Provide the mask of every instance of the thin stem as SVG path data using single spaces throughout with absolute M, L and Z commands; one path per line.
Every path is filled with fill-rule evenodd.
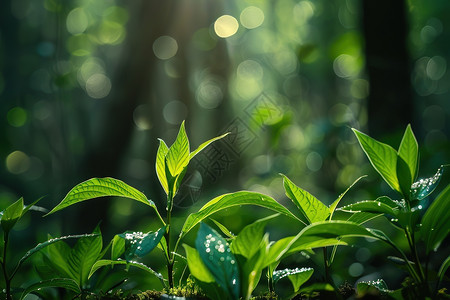
M 8 300 L 11 299 L 11 288 L 10 283 L 11 285 L 11 279 L 8 275 L 6 267 L 7 257 L 7 249 L 9 238 L 8 232 L 5 232 L 4 235 L 4 242 L 3 255 L 3 259 L 2 263 L 1 263 L 5 280 L 6 299 Z
M 170 248 L 171 237 L 170 233 L 171 227 L 171 219 L 172 205 L 169 203 L 172 203 L 173 199 L 172 194 L 170 191 L 167 198 L 168 203 L 167 212 L 167 225 L 168 223 L 167 229 L 165 234 L 166 240 L 167 250 L 166 248 L 168 261 L 167 264 L 168 275 L 169 287 L 172 288 L 174 287 L 173 278 L 173 268 L 174 260 L 171 249 Z
M 329 272 L 329 264 L 328 259 L 327 248 L 325 247 L 322 248 L 323 250 L 324 265 L 325 269 L 325 276 L 326 282 L 332 284 L 331 278 Z
M 425 279 L 424 278 L 424 274 L 419 260 L 414 241 L 408 229 L 410 227 L 406 227 L 408 228 L 405 228 L 405 232 L 410 249 L 413 255 L 413 258 L 416 265 L 417 273 L 418 271 L 417 275 L 419 279 L 418 283 L 421 284 L 423 284 Z

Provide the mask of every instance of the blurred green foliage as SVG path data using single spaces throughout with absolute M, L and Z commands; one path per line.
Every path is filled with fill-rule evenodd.
M 365 38 L 362 27 L 363 9 L 361 0 L 279 0 L 238 0 L 223 2 L 196 1 L 48 0 L 15 0 L 0 2 L 0 163 L 0 207 L 4 208 L 22 196 L 29 202 L 45 194 L 41 206 L 54 207 L 77 182 L 96 176 L 116 176 L 145 191 L 159 207 L 163 207 L 165 199 L 159 188 L 154 166 L 158 138 L 173 141 L 180 123 L 186 119 L 193 145 L 231 129 L 242 140 L 222 144 L 212 156 L 201 156 L 187 174 L 187 185 L 181 188 L 175 208 L 181 215 L 187 207 L 203 205 L 204 201 L 225 192 L 246 189 L 266 193 L 287 204 L 280 173 L 284 173 L 328 204 L 360 175 L 369 174 L 368 179 L 348 194 L 356 200 L 370 199 L 374 193 L 388 193 L 387 186 L 382 184 L 361 152 L 349 127 L 367 129 L 369 113 L 367 103 L 371 90 L 383 88 L 372 85 L 367 73 Z M 410 0 L 405 3 L 408 28 L 407 36 L 413 99 L 397 99 L 404 105 L 413 108 L 412 125 L 422 147 L 422 176 L 428 176 L 442 163 L 449 162 L 449 90 L 450 74 L 448 70 L 450 22 L 446 15 L 450 5 L 447 0 Z M 47 232 L 54 235 L 91 232 L 99 221 L 103 220 L 102 231 L 109 237 L 125 230 L 151 230 L 153 225 L 135 203 L 108 199 L 109 209 L 100 211 L 94 202 L 64 215 L 41 219 L 28 217 L 18 223 L 19 244 L 26 248 L 25 241 L 45 239 Z M 336 282 L 350 276 L 356 279 L 375 272 L 373 264 L 382 253 L 378 253 L 377 245 L 370 245 L 338 257 L 350 268 L 337 273 Z M 234 216 L 236 209 L 221 214 L 224 221 L 232 215 L 236 231 L 255 219 L 253 210 Z M 397 140 L 406 123 L 385 133 L 384 141 Z M 379 114 L 378 123 L 393 122 Z M 41 226 L 38 234 L 31 230 L 36 222 Z

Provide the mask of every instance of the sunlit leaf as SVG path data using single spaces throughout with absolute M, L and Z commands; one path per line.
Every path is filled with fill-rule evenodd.
M 333 215 L 333 214 L 336 209 L 337 206 L 342 199 L 349 190 L 359 181 L 363 178 L 367 176 L 365 175 L 356 179 L 341 195 L 329 206 L 330 218 L 331 220 Z
M 169 149 L 165 143 L 162 139 L 159 139 L 160 143 L 157 151 L 156 162 L 156 170 L 157 176 L 166 194 L 170 193 L 169 192 L 168 188 L 168 184 L 166 176 L 166 170 L 165 172 L 166 167 L 166 163 L 165 159 Z
M 412 184 L 411 189 L 411 199 L 414 200 L 421 200 L 423 199 L 432 193 L 439 183 L 443 174 L 443 172 L 444 166 L 441 166 L 437 171 L 435 175 L 431 177 L 423 179 L 421 179 Z
M 286 194 L 293 202 L 299 209 L 304 216 L 308 219 L 309 223 L 313 223 L 326 220 L 330 213 L 328 207 L 308 192 L 302 189 L 297 186 L 288 178 L 284 175 L 282 175 Z
M 111 254 L 111 259 L 113 260 L 117 260 L 125 251 L 125 239 L 124 239 L 118 235 L 115 235 L 112 241 Z
M 21 198 L 15 202 L 7 207 L 3 212 L 3 214 L 1 218 L 1 224 L 2 228 L 5 233 L 9 233 L 9 232 L 21 217 L 22 215 L 23 210 L 24 206 L 23 202 L 23 198 Z
M 353 213 L 347 220 L 348 221 L 356 223 L 360 225 L 365 223 L 373 219 L 383 215 L 383 214 L 374 213 L 364 212 L 355 212 L 357 213 Z
M 241 276 L 241 293 L 244 299 L 250 299 L 252 293 L 258 284 L 260 280 L 262 271 L 266 266 L 266 258 L 267 250 L 269 246 L 269 242 L 268 233 L 263 236 L 257 242 L 258 247 L 252 256 L 248 257 L 240 266 Z
M 399 184 L 403 198 L 409 201 L 410 199 L 410 192 L 413 181 L 409 167 L 402 157 L 398 157 L 397 160 L 397 176 Z
M 21 296 L 20 299 L 24 299 L 27 295 L 35 291 L 40 290 L 44 288 L 55 287 L 62 288 L 73 291 L 76 293 L 80 293 L 81 291 L 80 287 L 76 282 L 75 280 L 68 278 L 53 278 L 55 279 L 51 279 L 38 282 L 33 284 L 29 286 L 23 291 Z
M 391 188 L 401 193 L 401 190 L 398 182 L 396 169 L 397 167 L 397 152 L 390 146 L 386 144 L 380 142 L 359 131 L 355 129 L 352 129 L 354 132 L 363 150 L 366 154 L 368 158 L 372 165 L 375 169 L 382 177 Z
M 205 148 L 210 144 L 213 142 L 223 138 L 229 134 L 230 133 L 226 133 L 222 135 L 211 139 L 201 144 L 197 149 L 190 153 L 190 157 L 189 158 L 190 160 Z
M 179 132 L 175 141 L 169 149 L 166 156 L 166 164 L 171 176 L 175 177 L 182 172 L 183 169 L 187 166 L 189 162 L 190 152 L 189 141 L 185 129 L 184 120 L 182 124 L 181 124 Z
M 241 255 L 248 259 L 254 255 L 259 249 L 259 245 L 264 235 L 264 231 L 265 227 L 269 221 L 278 216 L 277 214 L 264 218 L 265 219 L 260 219 L 249 225 L 243 228 L 233 241 L 230 246 L 233 253 Z
M 314 269 L 310 268 L 296 268 L 294 269 L 290 269 L 278 270 L 273 273 L 273 280 L 275 284 L 278 280 L 279 280 L 285 277 L 289 278 L 293 286 L 294 290 L 294 292 L 298 292 L 300 288 L 312 275 L 314 271 Z
M 399 147 L 398 154 L 404 161 L 407 165 L 410 172 L 410 177 L 412 181 L 416 179 L 418 171 L 418 161 L 419 153 L 418 144 L 413 132 L 410 124 L 408 124 Z
M 346 221 L 325 221 L 309 225 L 301 231 L 302 236 L 315 236 L 323 238 L 330 238 L 358 236 L 362 237 L 379 238 L 373 233 L 364 227 L 355 223 L 350 222 Z
M 125 233 L 118 235 L 125 240 L 125 258 L 129 261 L 139 257 L 139 258 L 144 256 L 153 250 L 158 244 L 166 231 L 166 227 L 165 226 L 154 232 L 145 233 L 139 232 Z
M 210 218 L 210 219 L 220 230 L 228 239 L 233 239 L 237 237 L 229 230 L 229 229 L 219 222 L 217 220 Z
M 422 219 L 422 225 L 420 228 L 420 232 L 421 236 L 425 243 L 427 253 L 438 248 L 442 241 L 446 238 L 450 231 L 450 185 L 446 185 L 448 186 L 440 193 L 427 210 Z
M 201 259 L 199 254 L 197 250 L 185 244 L 183 246 L 186 252 L 187 259 L 187 263 L 191 274 L 193 276 L 197 279 L 203 282 L 208 283 L 213 282 L 215 281 L 213 276 L 205 265 Z
M 57 270 L 62 276 L 76 280 L 78 279 L 76 275 L 77 274 L 73 274 L 72 269 L 69 267 L 68 258 L 70 255 L 71 249 L 69 245 L 63 241 L 59 241 L 61 242 L 51 244 L 47 246 L 45 251 L 48 262 L 52 267 L 52 268 Z
M 89 274 L 89 278 L 99 269 L 103 267 L 108 266 L 123 265 L 136 267 L 145 271 L 159 278 L 160 280 L 163 284 L 164 286 L 162 275 L 149 267 L 141 263 L 137 262 L 130 261 L 128 262 L 124 260 L 98 260 L 93 266 Z
M 340 210 L 350 212 L 362 212 L 379 213 L 388 214 L 394 216 L 398 214 L 399 210 L 397 204 L 389 198 L 385 196 L 381 196 L 375 200 L 368 200 L 359 202 L 342 207 Z
M 107 177 L 105 178 L 93 178 L 76 185 L 57 206 L 50 211 L 47 215 L 51 214 L 69 206 L 83 201 L 106 196 L 120 196 L 138 201 L 155 208 L 155 204 L 151 200 L 147 199 L 145 195 L 136 189 L 117 179 Z
M 240 191 L 234 193 L 224 194 L 211 200 L 200 209 L 197 213 L 191 214 L 188 216 L 183 226 L 182 235 L 187 234 L 193 227 L 206 218 L 215 213 L 228 208 L 241 205 L 254 205 L 264 207 L 287 216 L 301 222 L 301 220 L 299 219 L 283 206 L 270 197 L 261 193 L 245 191 Z
M 202 222 L 200 226 L 195 243 L 197 251 L 199 252 L 200 257 L 216 281 L 232 299 L 239 299 L 240 291 L 240 284 L 239 271 L 236 259 L 230 250 L 227 242 L 214 230 Z

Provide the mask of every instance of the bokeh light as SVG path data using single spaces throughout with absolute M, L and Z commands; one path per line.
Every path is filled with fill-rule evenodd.
M 262 25 L 264 21 L 264 12 L 259 8 L 254 6 L 251 6 L 247 7 L 241 12 L 240 17 L 240 21 L 243 26 L 248 29 L 253 29 L 258 27 Z
M 14 127 L 20 127 L 24 125 L 26 123 L 28 114 L 26 110 L 20 107 L 15 107 L 11 109 L 10 109 L 7 114 L 7 119 L 9 124 Z
M 88 28 L 89 22 L 88 16 L 82 7 L 77 7 L 69 12 L 66 19 L 66 27 L 69 33 L 73 35 L 79 34 L 84 32 Z
M 178 50 L 178 46 L 177 41 L 173 38 L 169 36 L 161 36 L 154 41 L 153 46 L 153 51 L 156 57 L 157 57 L 162 60 L 166 60 L 171 58 L 175 56 Z
M 163 109 L 163 116 L 166 122 L 170 124 L 177 125 L 182 123 L 182 121 L 186 119 L 188 112 L 188 110 L 186 106 L 183 102 L 176 100 L 175 100 L 166 104 Z
M 216 20 L 214 24 L 214 28 L 215 32 L 219 37 L 223 38 L 227 38 L 233 36 L 238 31 L 239 25 L 238 21 L 233 16 L 227 15 L 223 15 Z
M 28 155 L 21 151 L 15 151 L 11 153 L 6 157 L 6 167 L 9 172 L 16 175 L 24 173 L 29 170 L 30 164 L 30 159 Z
M 106 97 L 110 93 L 112 86 L 110 79 L 106 76 L 107 75 L 96 73 L 98 74 L 94 74 L 87 79 L 85 87 L 87 94 L 92 98 L 96 99 L 100 99 Z

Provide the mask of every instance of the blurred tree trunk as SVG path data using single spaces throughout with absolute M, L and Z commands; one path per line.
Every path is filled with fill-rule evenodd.
M 406 0 L 393 1 L 389 0 L 362 0 L 363 10 L 363 23 L 365 39 L 365 51 L 367 68 L 370 84 L 370 90 L 368 102 L 369 132 L 373 137 L 404 130 L 407 124 L 413 121 L 413 107 L 411 87 L 409 54 L 407 49 L 408 24 L 406 15 L 407 9 Z

